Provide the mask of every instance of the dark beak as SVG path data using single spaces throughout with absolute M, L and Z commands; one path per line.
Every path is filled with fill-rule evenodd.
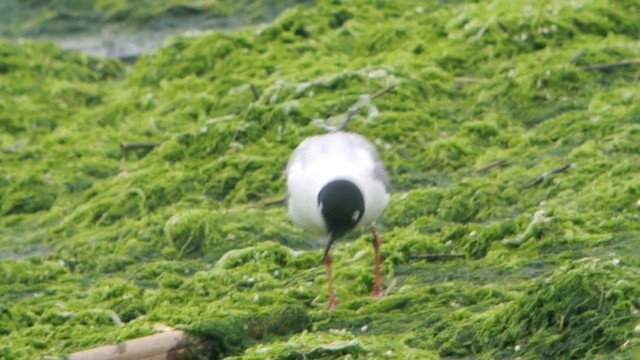
M 324 254 L 323 258 L 326 258 L 331 247 L 336 237 L 335 233 L 333 232 L 329 232 L 326 243 L 325 244 L 324 250 Z

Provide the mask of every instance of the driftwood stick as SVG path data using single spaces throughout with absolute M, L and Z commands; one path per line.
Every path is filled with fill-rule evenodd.
M 582 66 L 581 68 L 586 71 L 593 71 L 604 70 L 619 67 L 623 67 L 635 65 L 640 65 L 640 58 L 635 58 L 631 59 L 626 59 L 618 62 L 589 65 Z
M 71 354 L 67 358 L 70 360 L 152 360 L 177 359 L 186 359 L 190 352 L 189 346 L 190 342 L 189 336 L 181 330 L 175 330 L 135 339 L 118 344 L 103 346 Z
M 571 163 L 569 163 L 553 169 L 530 181 L 526 184 L 525 184 L 523 188 L 526 189 L 532 187 L 541 183 L 547 178 L 555 174 L 563 172 L 575 165 Z
M 415 254 L 410 256 L 410 259 L 415 260 L 437 261 L 446 260 L 457 259 L 461 258 L 464 259 L 466 255 L 462 254 Z
M 158 146 L 160 144 L 158 143 L 121 143 L 120 146 L 122 150 L 146 149 L 150 150 Z

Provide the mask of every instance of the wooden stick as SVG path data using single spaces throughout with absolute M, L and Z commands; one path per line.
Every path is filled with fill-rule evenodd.
M 189 355 L 188 346 L 189 342 L 188 335 L 179 330 L 171 331 L 135 339 L 118 344 L 104 346 L 71 354 L 67 358 L 71 360 L 167 360 L 171 359 L 175 360 L 184 358 Z
M 120 146 L 122 150 L 126 150 L 145 149 L 152 149 L 158 146 L 160 144 L 158 143 L 121 143 Z
M 523 188 L 525 189 L 539 184 L 543 182 L 544 180 L 552 175 L 566 171 L 568 169 L 574 165 L 570 163 L 561 166 L 557 168 L 551 170 L 532 180 L 525 184 Z
M 622 67 L 636 65 L 640 65 L 640 58 L 634 58 L 632 59 L 626 59 L 618 62 L 608 63 L 589 65 L 582 66 L 581 68 L 586 71 L 593 71 L 604 70 L 618 67 Z
M 465 258 L 465 255 L 461 254 L 414 254 L 409 257 L 413 260 L 424 260 L 429 261 L 448 260 L 461 258 Z

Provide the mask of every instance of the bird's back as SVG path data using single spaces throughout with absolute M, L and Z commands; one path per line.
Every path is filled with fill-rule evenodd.
M 315 233 L 326 233 L 326 227 L 318 210 L 317 195 L 324 185 L 333 180 L 342 179 L 351 181 L 357 185 L 363 193 L 365 201 L 365 212 L 359 224 L 367 224 L 373 222 L 382 212 L 388 203 L 389 195 L 389 180 L 385 169 L 374 146 L 365 138 L 356 134 L 345 132 L 337 132 L 328 134 L 315 136 L 308 138 L 301 143 L 294 152 L 287 166 L 287 186 L 289 214 L 294 223 Z

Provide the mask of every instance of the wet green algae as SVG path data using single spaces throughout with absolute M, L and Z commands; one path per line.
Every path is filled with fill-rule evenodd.
M 640 284 L 640 215 L 635 205 L 640 196 L 640 98 L 638 67 L 614 68 L 600 72 L 583 71 L 580 66 L 639 57 L 640 12 L 634 2 L 587 1 L 566 3 L 496 1 L 478 4 L 334 2 L 288 11 L 270 25 L 235 32 L 172 40 L 162 49 L 141 59 L 129 70 L 117 61 L 92 58 L 39 43 L 2 44 L 0 62 L 0 250 L 0 357 L 12 359 L 62 354 L 151 334 L 157 322 L 184 329 L 208 339 L 211 357 L 282 358 L 356 357 L 403 358 L 634 358 L 640 356 Z M 306 136 L 321 132 L 312 121 L 343 113 L 361 97 L 393 84 L 397 86 L 350 122 L 350 129 L 370 137 L 382 150 L 396 190 L 381 222 L 384 285 L 397 281 L 392 294 L 376 301 L 368 296 L 373 282 L 371 245 L 367 232 L 353 233 L 335 249 L 335 277 L 340 306 L 332 313 L 325 312 L 326 279 L 316 241 L 291 225 L 281 205 L 264 205 L 284 194 L 282 173 L 291 150 Z M 442 263 L 411 261 L 411 254 L 464 253 L 468 258 Z M 159 142 L 154 150 L 122 151 L 120 142 Z M 574 165 L 532 187 L 527 184 L 544 173 L 567 163 Z M 255 100 L 250 83 L 261 92 Z
M 120 31 L 133 32 L 144 28 L 156 31 L 171 28 L 192 28 L 228 26 L 237 27 L 269 20 L 288 7 L 309 2 L 305 1 L 273 0 L 256 2 L 247 0 L 233 1 L 224 0 L 218 1 L 184 1 L 180 0 L 159 2 L 151 0 L 132 2 L 113 0 L 51 1 L 22 1 L 8 0 L 0 4 L 0 35 L 10 37 L 45 37 L 92 33 Z

